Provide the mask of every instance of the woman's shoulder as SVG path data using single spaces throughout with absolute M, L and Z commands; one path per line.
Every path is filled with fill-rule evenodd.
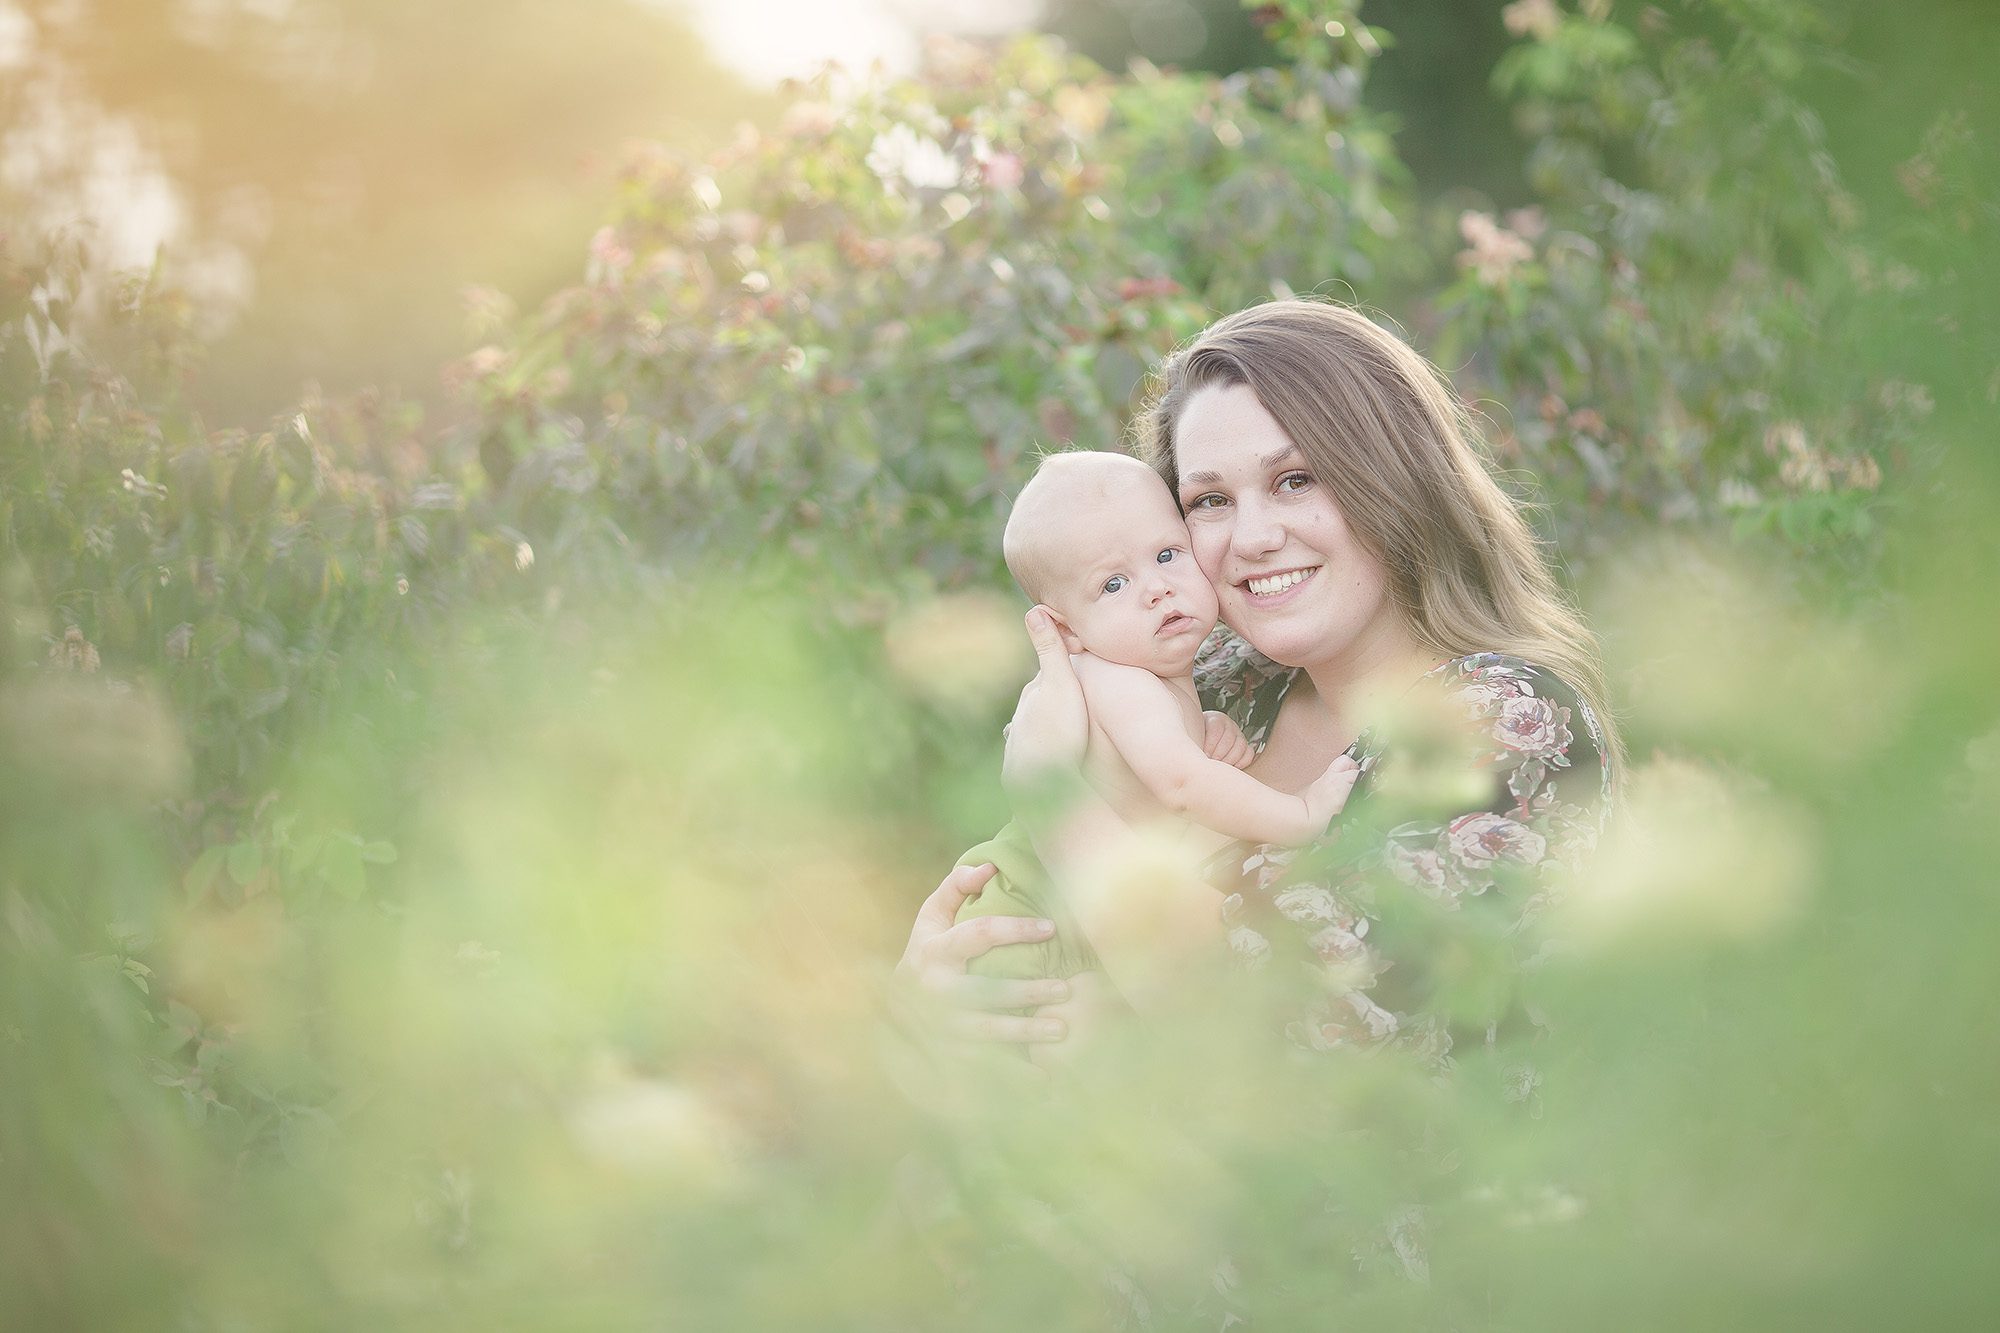
M 1479 651 L 1453 658 L 1439 665 L 1431 674 L 1450 688 L 1473 692 L 1483 699 L 1489 694 L 1496 698 L 1533 697 L 1562 697 L 1565 701 L 1580 698 L 1579 691 L 1553 669 L 1522 657 L 1499 651 Z
M 1564 786 L 1575 793 L 1583 776 L 1595 777 L 1600 801 L 1610 796 L 1609 749 L 1601 725 L 1583 692 L 1553 668 L 1507 652 L 1481 651 L 1450 659 L 1431 672 L 1431 679 L 1444 690 L 1489 746 L 1489 764 L 1514 771 L 1513 787 L 1536 786 L 1553 770 L 1567 770 Z
M 1219 624 L 1199 649 L 1193 667 L 1193 677 L 1204 708 L 1224 711 L 1235 721 L 1253 745 L 1263 746 L 1285 695 L 1300 675 L 1298 670 L 1275 663 L 1225 626 Z

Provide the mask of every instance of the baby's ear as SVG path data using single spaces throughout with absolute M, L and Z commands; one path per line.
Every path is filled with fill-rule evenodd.
M 1087 651 L 1081 640 L 1074 632 L 1060 614 L 1044 606 L 1062 641 L 1065 649 L 1069 654 L 1079 654 Z

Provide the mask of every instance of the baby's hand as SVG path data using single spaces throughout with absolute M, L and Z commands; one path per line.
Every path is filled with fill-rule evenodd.
M 1344 752 L 1332 762 L 1323 774 L 1312 783 L 1303 794 L 1312 821 L 1321 832 L 1344 807 L 1361 770 L 1357 762 Z
M 1247 769 L 1256 757 L 1256 753 L 1234 721 L 1225 712 L 1207 711 L 1203 713 L 1204 725 L 1203 749 L 1206 756 L 1240 769 Z

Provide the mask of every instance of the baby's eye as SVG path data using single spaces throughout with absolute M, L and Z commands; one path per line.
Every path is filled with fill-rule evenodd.
M 1293 471 L 1280 476 L 1277 485 L 1281 492 L 1295 493 L 1311 485 L 1314 479 L 1309 472 L 1301 471 Z
M 1170 563 L 1175 557 L 1177 552 L 1175 548 L 1165 548 L 1158 552 L 1156 559 L 1157 563 L 1163 564 Z
M 1102 592 L 1108 594 L 1114 594 L 1126 586 L 1127 580 L 1124 575 L 1115 575 L 1108 578 L 1102 588 Z

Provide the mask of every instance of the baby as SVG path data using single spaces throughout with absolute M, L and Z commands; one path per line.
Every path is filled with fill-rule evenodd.
M 1083 774 L 1094 790 L 1130 825 L 1167 825 L 1191 860 L 1204 859 L 1234 840 L 1302 845 L 1321 836 L 1345 802 L 1359 771 L 1353 760 L 1342 755 L 1299 796 L 1274 790 L 1204 749 L 1205 720 L 1192 677 L 1193 659 L 1217 620 L 1217 596 L 1190 554 L 1188 531 L 1167 486 L 1147 465 L 1127 455 L 1079 450 L 1047 457 L 1016 500 L 1004 533 L 1003 550 L 1010 571 L 1028 597 L 1049 610 L 1069 652 L 1087 704 L 1090 725 Z M 995 864 L 996 872 L 979 897 L 964 904 L 958 919 L 987 915 L 1048 917 L 1057 923 L 1056 938 L 1048 943 L 997 948 L 973 960 L 971 970 L 986 976 L 1069 977 L 1092 966 L 1092 953 L 1061 904 L 1018 823 L 962 856 L 959 865 Z M 1238 732 L 1215 750 L 1250 757 Z

